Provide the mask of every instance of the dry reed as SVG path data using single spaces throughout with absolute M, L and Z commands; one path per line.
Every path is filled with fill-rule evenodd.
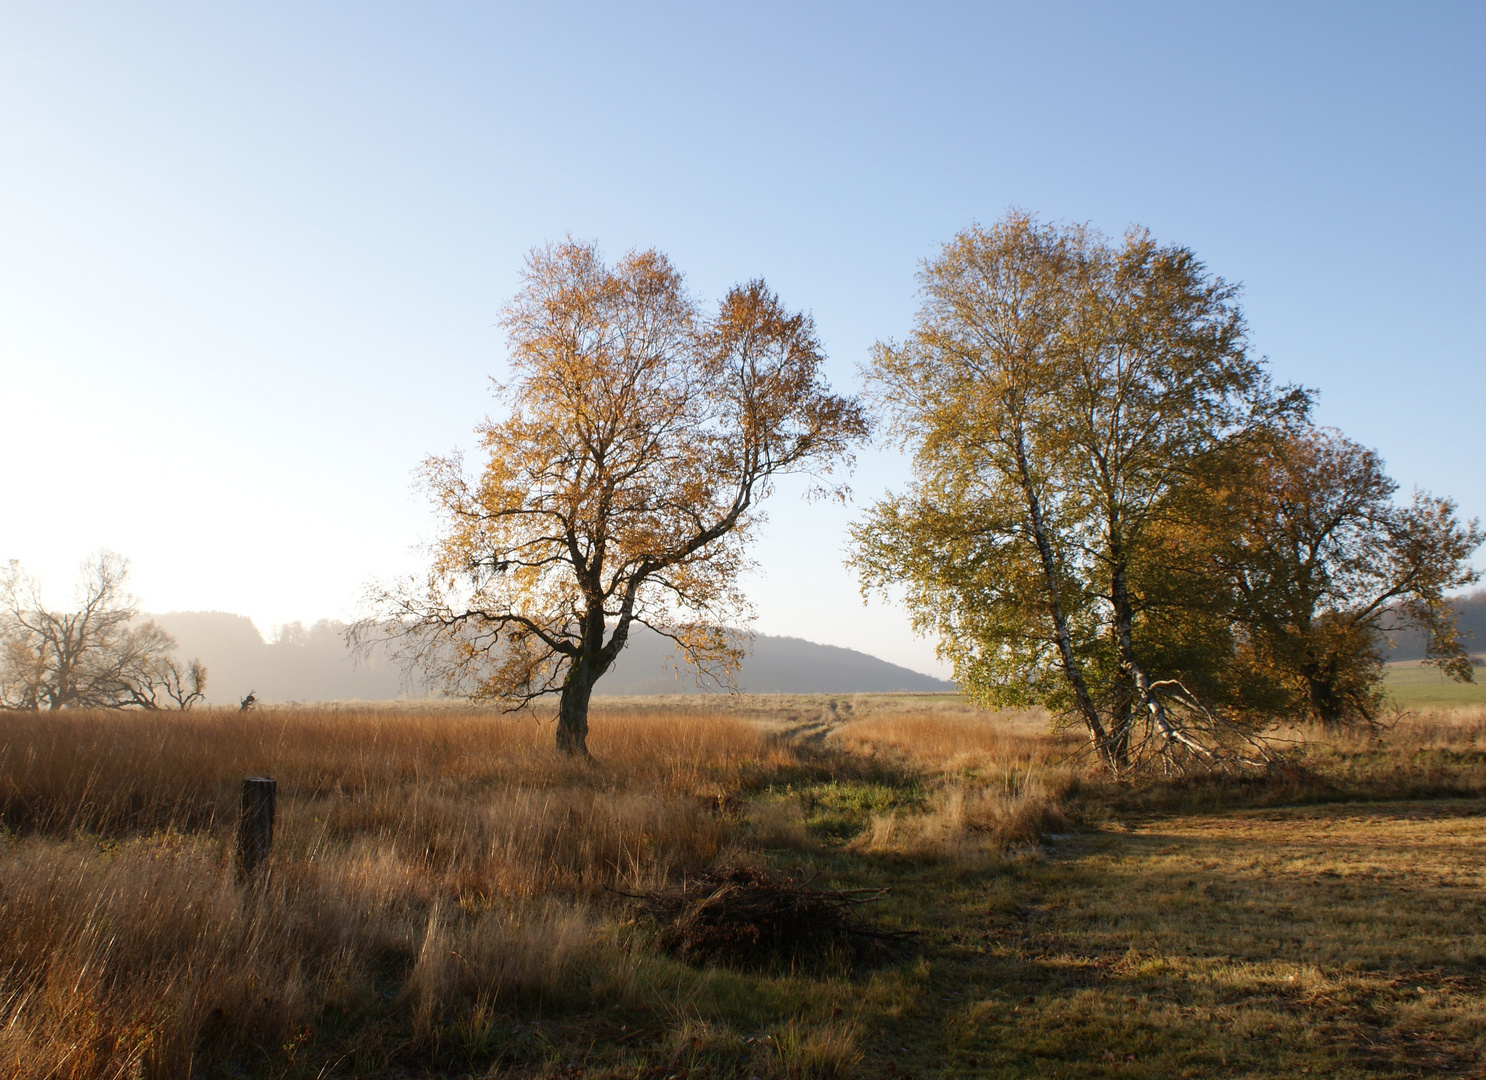
M 1486 709 L 1406 714 L 1386 733 L 1323 738 L 1310 731 L 1291 732 L 1293 769 L 1235 784 L 1120 791 L 1083 773 L 1075 739 L 1042 734 L 1045 716 L 988 716 L 947 700 L 820 698 L 787 699 L 771 717 L 760 699 L 683 712 L 632 703 L 595 712 L 589 764 L 556 756 L 549 724 L 472 709 L 285 709 L 260 712 L 0 714 L 0 1075 L 25 1080 L 180 1078 L 241 1069 L 257 1075 L 314 1074 L 308 1055 L 334 1052 L 336 1074 L 383 1075 L 417 1062 L 457 1060 L 460 1071 L 489 1068 L 492 1015 L 656 1002 L 657 958 L 609 889 L 644 893 L 704 872 L 737 846 L 830 847 L 915 859 L 981 860 L 1065 828 L 1065 807 L 1086 815 L 1123 800 L 1131 809 L 1486 792 L 1479 750 L 1486 737 Z M 848 1076 L 862 1060 L 857 1030 L 847 1021 L 778 1029 L 767 1055 L 717 1017 L 684 1017 L 665 1054 L 746 1055 L 752 1068 L 784 1076 Z M 257 884 L 239 882 L 230 849 L 242 776 L 274 775 L 281 793 L 274 854 Z M 815 829 L 823 805 L 839 818 L 849 802 L 857 819 L 849 842 Z

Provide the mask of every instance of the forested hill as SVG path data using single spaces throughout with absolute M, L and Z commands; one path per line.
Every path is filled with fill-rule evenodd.
M 1457 625 L 1464 635 L 1467 649 L 1474 654 L 1486 653 L 1486 590 L 1478 590 L 1454 599 L 1457 616 Z M 1385 653 L 1387 660 L 1394 661 L 1423 659 L 1426 643 L 1422 634 L 1416 630 L 1406 629 L 1388 635 L 1395 646 Z
M 814 643 L 800 638 L 759 635 L 753 640 L 750 655 L 744 660 L 737 682 L 740 690 L 756 693 L 834 693 L 903 691 L 916 692 L 954 692 L 956 685 L 882 660 L 855 650 Z M 632 630 L 630 642 L 613 669 L 595 688 L 597 694 L 667 694 L 700 692 L 695 679 L 670 669 L 670 642 L 644 627 L 638 627 L 638 633 Z
M 356 662 L 344 645 L 344 625 L 326 620 L 307 627 L 294 623 L 280 629 L 273 641 L 265 641 L 249 617 L 221 612 L 174 612 L 151 617 L 178 640 L 182 658 L 199 657 L 208 668 L 208 702 L 231 705 L 252 690 L 265 702 L 345 700 L 386 700 L 404 696 L 423 696 L 423 687 L 406 685 L 400 670 L 381 658 Z M 955 685 L 850 649 L 821 645 L 796 638 L 758 635 L 738 677 L 739 689 L 756 693 L 953 692 Z M 595 688 L 599 695 L 628 695 L 701 692 L 694 679 L 679 676 L 668 666 L 669 642 L 645 628 L 638 626 L 615 668 Z

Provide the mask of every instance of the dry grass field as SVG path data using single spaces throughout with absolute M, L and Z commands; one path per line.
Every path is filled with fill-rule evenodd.
M 0 1076 L 23 1078 L 674 1077 L 1130 1076 L 1481 1076 L 1486 1062 L 1486 709 L 1404 715 L 1380 736 L 1327 739 L 1305 730 L 1284 733 L 1284 765 L 1261 777 L 1114 785 L 1091 771 L 1076 740 L 1049 733 L 1047 716 L 980 714 L 948 696 L 747 697 L 601 700 L 592 719 L 591 764 L 557 758 L 546 722 L 464 709 L 271 709 L 256 713 L 0 715 Z M 666 891 L 722 865 L 748 865 L 824 888 L 888 890 L 861 911 L 903 939 L 870 955 L 828 950 L 742 968 L 681 962 L 637 898 Z M 241 882 L 232 857 L 239 781 L 257 773 L 278 779 L 275 850 L 265 875 Z

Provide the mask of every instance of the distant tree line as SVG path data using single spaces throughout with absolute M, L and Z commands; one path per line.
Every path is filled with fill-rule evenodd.
M 1449 602 L 1454 614 L 1454 625 L 1465 647 L 1478 656 L 1486 651 L 1486 590 L 1478 590 L 1454 598 Z M 1392 618 L 1385 634 L 1385 658 L 1390 661 L 1404 661 L 1427 660 L 1430 652 L 1430 641 L 1426 630 L 1409 623 L 1406 618 Z
M 175 658 L 176 640 L 151 621 L 141 619 L 136 599 L 126 592 L 127 561 L 107 551 L 91 558 L 82 567 L 73 605 L 62 610 L 45 604 L 40 584 L 13 560 L 0 574 L 0 709 L 36 711 L 81 708 L 189 709 L 204 698 L 208 671 L 197 659 L 182 663 Z

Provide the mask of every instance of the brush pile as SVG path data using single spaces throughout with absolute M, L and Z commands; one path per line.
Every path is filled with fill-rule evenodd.
M 885 895 L 886 889 L 827 890 L 757 866 L 726 865 L 685 883 L 680 891 L 641 896 L 641 907 L 661 928 L 661 945 L 671 954 L 689 963 L 755 967 L 777 961 L 841 955 L 857 960 L 910 937 L 908 933 L 881 929 L 856 909 Z

